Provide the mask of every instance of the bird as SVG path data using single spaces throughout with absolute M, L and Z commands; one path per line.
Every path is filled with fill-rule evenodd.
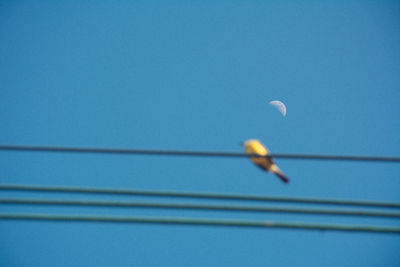
M 244 147 L 246 155 L 247 154 L 252 155 L 256 154 L 264 157 L 250 157 L 250 160 L 263 170 L 267 172 L 271 172 L 277 175 L 282 181 L 283 182 L 288 184 L 289 180 L 286 176 L 273 161 L 272 157 L 268 156 L 269 152 L 268 150 L 259 140 L 255 139 L 250 139 L 243 142 L 241 143 Z

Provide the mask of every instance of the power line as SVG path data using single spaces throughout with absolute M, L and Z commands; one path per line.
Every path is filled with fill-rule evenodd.
M 400 203 L 371 201 L 353 200 L 330 199 L 312 198 L 306 198 L 278 196 L 245 195 L 220 193 L 183 192 L 169 191 L 141 190 L 128 189 L 106 188 L 78 187 L 49 186 L 31 185 L 0 184 L 0 190 L 7 191 L 42 192 L 53 193 L 94 194 L 117 195 L 133 196 L 152 197 L 186 198 L 191 199 L 229 200 L 238 201 L 276 202 L 286 203 L 303 204 L 329 205 L 346 206 L 352 206 L 378 208 L 400 208 Z
M 196 151 L 161 150 L 137 149 L 102 148 L 78 147 L 62 147 L 40 146 L 7 145 L 0 145 L 0 150 L 7 151 L 46 152 L 69 153 L 87 153 L 110 154 L 139 155 L 177 156 L 185 156 L 208 157 L 232 157 L 236 158 L 263 157 L 259 155 L 252 155 L 234 152 L 218 152 Z M 316 154 L 312 155 L 306 154 L 283 154 L 277 153 L 269 155 L 275 158 L 290 159 L 315 160 L 329 160 L 352 161 L 356 161 L 395 162 L 400 163 L 400 157 L 376 156 L 327 155 L 320 155 Z
M 78 206 L 101 207 L 137 208 L 168 209 L 200 210 L 219 211 L 242 212 L 273 213 L 283 213 L 315 215 L 329 215 L 352 216 L 374 217 L 385 218 L 400 218 L 400 213 L 375 211 L 349 210 L 316 209 L 308 209 L 266 206 L 254 206 L 232 205 L 193 204 L 169 203 L 130 202 L 124 201 L 103 201 L 81 200 L 38 199 L 4 198 L 0 198 L 0 204 L 34 205 L 57 206 Z
M 272 228 L 298 230 L 318 230 L 350 232 L 379 233 L 396 234 L 400 234 L 400 227 L 385 227 L 370 225 L 348 225 L 328 224 L 306 223 L 277 222 L 273 221 L 238 220 L 218 219 L 206 219 L 155 217 L 112 216 L 80 215 L 64 215 L 42 214 L 16 214 L 0 213 L 0 220 L 16 220 L 64 222 L 78 222 L 129 223 L 150 224 L 173 225 L 213 226 L 228 227 L 263 228 Z

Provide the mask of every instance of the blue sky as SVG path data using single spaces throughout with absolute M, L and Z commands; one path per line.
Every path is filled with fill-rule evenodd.
M 177 1 L 2 1 L 0 8 L 0 144 L 14 144 L 220 151 L 242 152 L 239 142 L 251 138 L 259 138 L 274 153 L 312 153 L 398 156 L 400 147 L 400 19 L 400 4 L 395 1 L 338 1 L 327 3 L 316 1 L 207 1 L 182 3 Z M 366 266 L 394 266 L 400 263 L 400 240 L 398 236 L 348 233 L 196 227 L 0 221 L 0 265 L 9 266 Z M 119 156 L 0 152 L 0 183 L 57 185 L 232 193 L 303 197 L 340 198 L 400 202 L 400 169 L 396 164 L 276 160 L 292 181 L 286 186 L 273 176 L 263 173 L 246 159 Z M 248 214 L 225 214 L 163 211 L 19 207 L 2 205 L 0 211 L 78 213 L 239 218 L 254 218 Z M 269 214 L 256 217 L 267 220 L 398 225 L 395 220 L 294 216 Z M 288 111 L 285 118 L 267 103 L 277 99 L 286 103 Z M 16 193 L 4 193 L 0 196 L 21 196 Z

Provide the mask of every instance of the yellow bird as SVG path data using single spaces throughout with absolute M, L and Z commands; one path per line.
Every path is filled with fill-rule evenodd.
M 278 176 L 284 183 L 288 183 L 290 181 L 289 180 L 285 175 L 278 167 L 270 156 L 268 156 L 269 152 L 267 148 L 258 140 L 254 139 L 250 139 L 242 143 L 245 149 L 245 153 L 248 154 L 256 154 L 262 156 L 266 156 L 264 157 L 250 157 L 251 161 L 253 162 L 262 169 L 267 172 L 269 171 L 272 172 Z

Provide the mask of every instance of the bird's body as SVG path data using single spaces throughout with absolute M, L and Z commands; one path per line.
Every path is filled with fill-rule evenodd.
M 265 171 L 269 171 L 274 173 L 284 182 L 288 184 L 289 180 L 285 175 L 278 167 L 270 156 L 268 156 L 269 152 L 267 148 L 258 140 L 254 139 L 251 139 L 244 142 L 243 145 L 245 149 L 245 153 L 250 155 L 253 154 L 259 155 L 264 157 L 250 157 L 251 161 L 252 161 L 258 166 Z

